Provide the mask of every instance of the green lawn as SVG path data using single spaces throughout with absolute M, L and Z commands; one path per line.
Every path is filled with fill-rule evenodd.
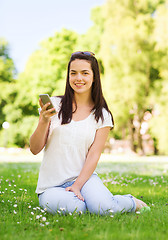
M 125 194 L 130 193 L 138 198 L 143 199 L 151 208 L 151 212 L 140 214 L 136 213 L 126 214 L 119 214 L 114 216 L 100 216 L 88 214 L 74 214 L 65 216 L 59 215 L 53 216 L 43 211 L 39 208 L 38 201 L 35 191 L 40 163 L 0 163 L 0 240 L 9 239 L 14 240 L 22 239 L 26 240 L 35 239 L 35 240 L 42 239 L 65 240 L 69 239 L 76 240 L 89 239 L 93 240 L 100 239 L 102 240 L 107 239 L 148 239 L 156 240 L 154 239 L 168 240 L 168 179 L 167 172 L 162 174 L 162 169 L 160 172 L 156 171 L 158 175 L 154 174 L 146 174 L 150 171 L 143 171 L 150 166 L 133 163 L 122 162 L 116 163 L 104 162 L 99 164 L 98 169 L 101 178 L 113 194 Z M 158 163 L 158 170 L 160 165 Z

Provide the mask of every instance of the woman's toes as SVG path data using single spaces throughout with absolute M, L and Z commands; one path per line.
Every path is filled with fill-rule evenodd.
M 139 210 L 141 210 L 142 207 L 146 207 L 148 205 L 146 203 L 141 200 L 137 199 L 138 198 L 133 197 L 135 201 L 136 205 L 136 211 Z

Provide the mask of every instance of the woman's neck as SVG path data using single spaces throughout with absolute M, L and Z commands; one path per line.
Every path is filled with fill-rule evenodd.
M 83 105 L 88 106 L 93 106 L 93 104 L 94 104 L 91 96 L 89 95 L 75 94 L 74 96 L 77 106 L 85 106 Z

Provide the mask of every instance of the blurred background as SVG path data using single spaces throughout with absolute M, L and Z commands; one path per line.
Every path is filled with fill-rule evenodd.
M 105 147 L 105 153 L 135 153 L 141 155 L 168 155 L 168 149 L 168 22 L 168 0 L 162 0 L 60 0 L 31 0 L 27 1 L 15 0 L 0 0 L 0 122 L 0 147 L 1 151 L 6 148 L 29 148 L 29 139 L 38 124 L 38 95 L 46 92 L 51 96 L 64 94 L 67 66 L 71 53 L 75 51 L 90 51 L 94 52 L 99 62 L 103 91 L 105 97 L 114 116 L 115 128 L 111 133 Z

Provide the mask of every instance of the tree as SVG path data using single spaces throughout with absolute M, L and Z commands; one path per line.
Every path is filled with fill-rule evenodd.
M 132 148 L 135 151 L 143 151 L 141 128 L 144 120 L 144 115 L 147 110 L 151 112 L 155 105 L 151 96 L 158 82 L 162 81 L 159 70 L 160 62 L 160 57 L 162 56 L 162 52 L 156 48 L 156 41 L 153 36 L 155 20 L 153 14 L 164 1 L 155 0 L 157 1 L 148 0 L 146 1 L 120 0 L 122 1 L 108 0 L 103 9 L 105 19 L 104 26 L 104 30 L 102 38 L 100 54 L 104 64 L 106 92 L 106 95 L 113 111 L 116 124 L 115 129 L 116 136 L 121 137 L 128 136 L 131 138 Z
M 63 31 L 55 33 L 55 35 L 41 42 L 38 50 L 35 51 L 30 57 L 26 65 L 25 71 L 19 75 L 17 80 L 13 89 L 13 95 L 15 95 L 14 101 L 9 101 L 7 105 L 3 107 L 3 112 L 6 116 L 6 120 L 10 122 L 11 124 L 9 136 L 10 143 L 23 147 L 29 144 L 29 138 L 31 134 L 34 130 L 38 120 L 38 102 L 39 94 L 43 93 L 47 93 L 50 95 L 59 95 L 64 93 L 65 79 L 66 78 L 67 64 L 71 54 L 74 50 L 78 35 L 71 31 L 64 29 L 61 30 Z M 10 115 L 8 114 L 10 111 Z
M 15 83 L 15 78 L 14 80 L 15 74 L 15 68 L 13 60 L 10 58 L 9 53 L 9 47 L 8 43 L 5 39 L 1 38 L 0 39 L 0 87 L 1 91 L 0 98 L 0 131 L 2 128 L 2 123 L 7 120 L 5 114 L 4 115 L 3 109 L 8 102 L 14 99 L 14 94 L 11 90 Z
M 156 49 L 160 51 L 162 53 L 159 60 L 159 72 L 160 76 L 163 80 L 157 84 L 155 88 L 155 92 L 154 92 L 152 97 L 156 99 L 155 104 L 153 111 L 153 117 L 150 121 L 150 131 L 152 135 L 156 140 L 158 147 L 158 148 L 162 154 L 168 154 L 168 120 L 167 122 L 168 116 L 168 81 L 167 83 L 168 75 L 167 63 L 168 61 L 168 40 L 167 42 L 168 36 L 168 11 L 167 4 L 168 6 L 168 1 L 166 1 L 166 3 L 159 6 L 154 16 L 155 20 L 155 26 L 153 36 L 155 38 L 156 42 Z

